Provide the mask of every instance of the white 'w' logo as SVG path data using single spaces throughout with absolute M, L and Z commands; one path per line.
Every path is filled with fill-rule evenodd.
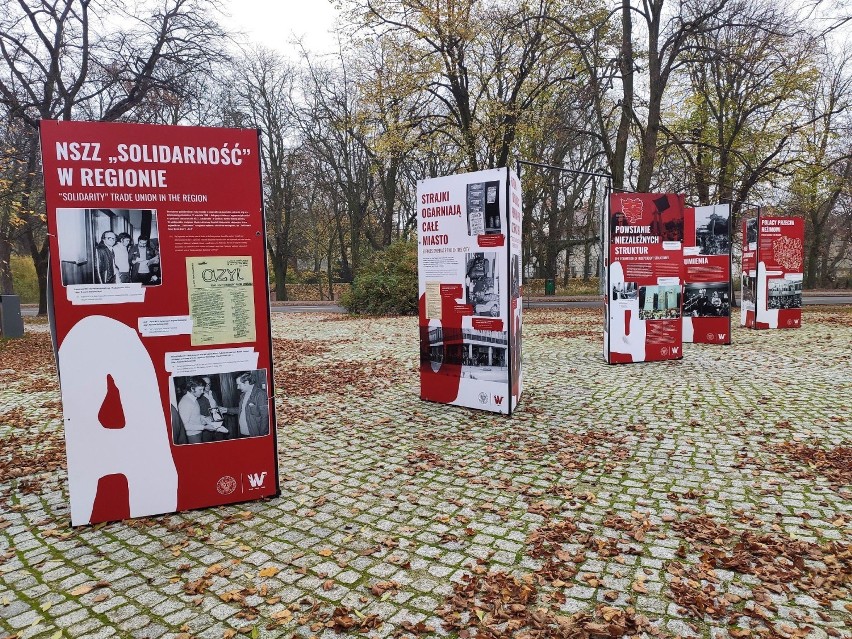
M 263 487 L 263 486 L 267 472 L 261 472 L 263 473 L 247 474 L 248 480 L 252 489 L 257 489 Z

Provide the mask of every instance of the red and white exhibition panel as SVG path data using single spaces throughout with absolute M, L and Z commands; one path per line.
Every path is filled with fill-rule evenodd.
M 683 255 L 684 275 L 683 316 L 683 342 L 690 343 L 731 344 L 731 302 L 732 294 L 730 282 L 731 262 L 730 205 L 713 205 L 700 207 L 686 207 Z
M 522 303 L 521 278 L 521 241 L 522 213 L 520 180 L 513 171 L 503 168 L 418 181 L 417 198 L 419 241 L 418 253 L 421 399 L 508 414 L 515 409 L 522 390 L 521 351 Z
M 758 329 L 787 328 L 800 328 L 802 318 L 801 313 L 804 254 L 804 221 L 801 217 L 758 216 L 743 221 L 742 294 L 741 325 Z
M 606 266 L 604 356 L 609 364 L 681 359 L 683 355 L 681 310 L 683 273 L 682 254 L 684 231 L 684 197 L 677 194 L 616 193 L 609 196 L 609 213 L 604 225 Z
M 41 136 L 48 227 L 50 235 L 50 281 L 54 332 L 63 404 L 72 524 L 76 525 L 232 503 L 278 494 L 268 287 L 257 131 L 253 130 L 104 123 L 42 121 Z

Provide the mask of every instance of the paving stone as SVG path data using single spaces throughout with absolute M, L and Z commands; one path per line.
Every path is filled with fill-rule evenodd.
M 54 601 L 47 613 L 71 636 L 146 638 L 176 635 L 184 623 L 198 639 L 220 639 L 226 629 L 257 625 L 261 638 L 278 636 L 265 628 L 269 612 L 306 600 L 319 601 L 325 614 L 337 604 L 382 616 L 386 623 L 370 636 L 382 639 L 401 629 L 401 622 L 425 620 L 444 636 L 435 612 L 467 574 L 501 570 L 519 578 L 534 574 L 544 563 L 530 556 L 530 534 L 552 522 L 573 519 L 590 538 L 620 539 L 621 559 L 572 540 L 560 546 L 566 553 L 586 553 L 580 571 L 596 574 L 601 586 L 593 588 L 577 575 L 563 590 L 562 614 L 593 610 L 599 603 L 633 608 L 658 621 L 664 633 L 727 639 L 727 619 L 698 619 L 673 602 L 668 567 L 673 560 L 692 567 L 701 557 L 691 543 L 685 559 L 677 554 L 685 539 L 674 523 L 698 514 L 714 517 L 739 532 L 754 529 L 816 543 L 845 540 L 846 530 L 831 523 L 841 516 L 852 521 L 852 504 L 821 476 L 797 477 L 812 471 L 769 451 L 768 446 L 794 440 L 830 448 L 852 441 L 852 425 L 841 414 L 831 394 L 852 386 L 848 360 L 839 356 L 852 340 L 852 330 L 841 311 L 807 308 L 805 326 L 794 334 L 736 330 L 732 347 L 688 345 L 680 362 L 611 367 L 601 361 L 597 338 L 553 336 L 554 331 L 596 332 L 600 313 L 533 310 L 525 314 L 525 394 L 512 419 L 419 401 L 415 318 L 352 318 L 273 314 L 275 337 L 321 346 L 320 353 L 300 356 L 297 366 L 339 381 L 331 393 L 322 381 L 298 394 L 277 396 L 282 483 L 282 498 L 78 529 L 65 541 L 46 530 L 68 531 L 66 471 L 44 472 L 38 493 L 14 493 L 21 509 L 3 513 L 0 550 L 14 546 L 17 553 L 0 565 L 0 597 L 11 601 L 0 607 L 0 637 L 41 617 L 35 606 Z M 793 588 L 790 596 L 776 594 L 772 623 L 799 627 L 798 615 L 811 615 L 814 639 L 847 631 L 850 596 L 823 607 L 816 596 Z M 7 410 L 21 409 L 60 442 L 62 420 L 39 418 L 40 404 L 60 399 L 56 390 L 33 393 L 0 381 L 0 440 L 16 428 L 3 420 Z M 264 585 L 269 592 L 247 597 L 262 621 L 237 620 L 238 604 L 220 601 L 220 593 Z M 748 599 L 761 578 L 717 568 L 721 590 Z M 631 522 L 635 512 L 646 514 L 655 526 L 640 543 L 603 520 L 617 514 Z M 200 579 L 214 562 L 230 568 L 200 596 L 183 591 L 188 582 Z M 339 361 L 355 363 L 375 384 L 334 378 Z M 285 636 L 338 638 L 330 629 L 315 633 L 295 622 L 287 626 Z M 370 584 L 390 579 L 401 585 L 383 601 L 369 593 Z M 108 581 L 110 588 L 71 598 L 73 587 Z M 259 568 L 273 565 L 282 569 L 274 578 L 258 579 Z M 0 499 L 13 494 L 10 482 L 0 477 Z M 535 501 L 555 509 L 545 515 L 529 511 Z M 562 458 L 589 462 L 584 469 L 567 468 Z M 632 583 L 642 576 L 648 593 L 634 593 Z M 578 443 L 586 433 L 597 433 L 592 446 Z M 789 473 L 773 470 L 773 461 L 789 464 Z M 40 625 L 37 639 L 51 635 L 46 621 Z M 104 602 L 92 603 L 98 592 L 111 595 Z M 37 373 L 50 385 L 53 370 Z M 753 528 L 737 512 L 759 520 Z M 411 458 L 431 454 L 421 467 Z
M 117 630 L 112 627 L 104 626 L 95 631 L 81 636 L 80 639 L 105 639 L 109 637 L 115 636 L 117 634 Z
M 14 630 L 19 630 L 34 623 L 34 622 L 41 617 L 33 610 L 27 610 L 7 619 L 7 623 L 10 628 Z
M 4 618 L 8 619 L 22 614 L 30 609 L 29 603 L 19 600 L 11 600 L 10 598 L 8 605 L 0 605 L 0 618 Z M 67 610 L 62 611 L 67 613 Z

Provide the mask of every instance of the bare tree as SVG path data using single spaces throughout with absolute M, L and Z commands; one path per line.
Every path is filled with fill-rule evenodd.
M 11 260 L 13 252 L 20 239 L 22 221 L 21 202 L 22 190 L 26 180 L 26 146 L 28 137 L 23 125 L 18 121 L 6 120 L 0 135 L 0 294 L 15 294 L 11 269 Z
M 805 218 L 805 287 L 810 288 L 829 286 L 833 282 L 836 269 L 849 254 L 849 248 L 852 243 L 852 217 L 849 206 L 852 195 L 852 152 L 850 148 L 850 136 L 852 121 L 852 52 L 848 50 L 830 55 L 822 67 L 817 85 L 805 105 L 806 124 L 797 134 L 797 165 L 791 181 L 790 195 L 781 203 L 787 210 Z
M 214 19 L 216 7 L 214 0 L 170 0 L 130 7 L 116 0 L 11 0 L 0 5 L 0 54 L 3 64 L 0 70 L 0 103 L 8 118 L 21 120 L 30 130 L 27 148 L 27 182 L 24 186 L 21 204 L 26 225 L 24 240 L 35 264 L 40 290 L 39 313 L 46 312 L 47 243 L 41 216 L 32 213 L 37 198 L 37 128 L 41 119 L 70 119 L 84 114 L 92 119 L 115 120 L 126 117 L 154 91 L 167 91 L 179 96 L 182 83 L 190 76 L 200 72 L 221 55 L 220 43 L 224 34 Z
M 341 261 L 341 276 L 344 281 L 351 281 L 360 265 L 368 235 L 366 228 L 370 221 L 369 210 L 375 187 L 375 175 L 371 168 L 370 129 L 357 84 L 345 59 L 341 55 L 338 68 L 319 64 L 306 58 L 307 65 L 302 92 L 306 101 L 299 111 L 298 121 L 301 133 L 313 158 L 320 164 L 316 186 L 328 189 L 331 197 L 331 207 L 335 212 L 335 222 Z
M 373 35 L 395 41 L 401 55 L 409 64 L 409 77 L 416 77 L 419 91 L 432 97 L 441 108 L 435 112 L 435 132 L 446 137 L 462 154 L 467 169 L 471 171 L 508 164 L 525 113 L 545 91 L 564 78 L 562 59 L 568 51 L 569 43 L 558 35 L 550 16 L 565 7 L 559 0 L 540 0 L 513 5 L 496 2 L 486 3 L 473 0 L 437 4 L 426 0 L 368 0 L 366 19 L 358 3 L 352 3 L 355 24 L 372 30 Z
M 300 205 L 301 178 L 304 159 L 294 122 L 291 96 L 294 86 L 294 70 L 281 56 L 267 49 L 258 48 L 246 53 L 237 63 L 233 72 L 231 118 L 237 111 L 243 116 L 232 124 L 240 126 L 251 126 L 259 130 L 262 161 L 269 258 L 273 268 L 277 300 L 287 300 L 286 280 L 291 257 L 291 233 L 294 218 Z

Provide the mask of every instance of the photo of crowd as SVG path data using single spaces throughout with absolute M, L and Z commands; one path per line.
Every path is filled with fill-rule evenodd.
M 171 409 L 171 420 L 173 441 L 175 445 L 206 443 L 267 435 L 269 431 L 269 407 L 266 374 L 265 369 L 240 372 L 186 376 L 176 376 L 172 378 L 173 403 Z
M 729 286 L 727 282 L 715 282 L 713 283 L 699 283 L 687 284 L 684 288 L 683 317 L 730 317 L 730 303 Z
M 148 287 L 162 284 L 157 216 L 155 210 L 121 209 L 58 209 L 56 214 L 62 286 L 91 284 L 100 285 L 138 283 Z
M 644 320 L 652 320 L 675 319 L 680 318 L 681 289 L 680 285 L 658 286 L 647 286 L 639 288 L 639 319 Z
M 768 309 L 797 309 L 802 307 L 802 281 L 793 281 L 782 278 L 770 278 L 768 281 Z

